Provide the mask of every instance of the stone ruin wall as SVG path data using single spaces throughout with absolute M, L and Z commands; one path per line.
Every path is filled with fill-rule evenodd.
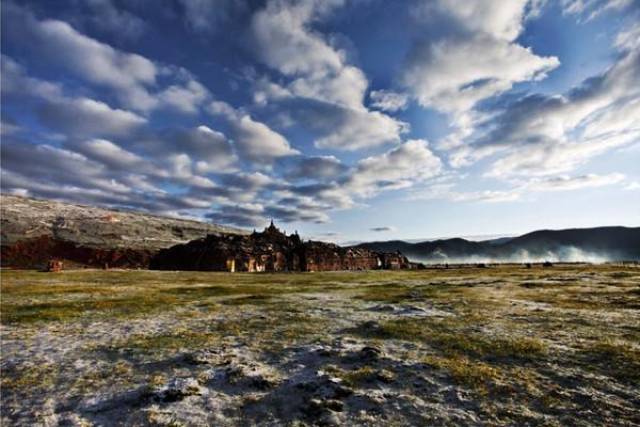
M 164 270 L 189 270 L 243 272 L 326 271 L 389 269 L 399 269 L 414 268 L 407 258 L 398 253 L 378 253 L 362 248 L 344 248 L 334 244 L 311 241 L 303 242 L 296 233 L 288 236 L 280 231 L 273 224 L 260 233 L 255 232 L 248 236 L 217 236 L 213 235 L 161 251 L 152 259 L 150 268 Z

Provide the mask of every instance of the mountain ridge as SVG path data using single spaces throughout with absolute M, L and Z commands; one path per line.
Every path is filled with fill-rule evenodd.
M 574 261 L 593 261 L 640 260 L 640 227 L 606 226 L 602 227 L 562 229 L 558 230 L 548 229 L 536 230 L 513 238 L 492 239 L 484 241 L 472 241 L 461 238 L 440 239 L 414 243 L 398 240 L 365 242 L 353 246 L 373 250 L 395 251 L 399 250 L 413 261 L 432 263 L 436 262 L 501 262 Z

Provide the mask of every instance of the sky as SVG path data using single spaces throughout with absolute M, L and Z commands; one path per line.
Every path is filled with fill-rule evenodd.
M 184 217 L 247 228 L 263 228 L 271 218 L 286 231 L 298 230 L 304 237 L 341 242 L 480 235 L 513 235 L 535 230 L 612 225 L 640 226 L 640 0 L 260 0 L 112 0 L 2 1 L 2 56 L 1 189 L 6 193 Z

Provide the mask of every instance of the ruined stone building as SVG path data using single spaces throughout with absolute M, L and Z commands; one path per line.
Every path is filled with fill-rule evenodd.
M 345 248 L 334 244 L 315 241 L 303 242 L 297 233 L 287 235 L 281 231 L 272 223 L 262 232 L 254 232 L 249 235 L 212 235 L 160 251 L 151 261 L 150 268 L 162 270 L 181 270 L 247 272 L 316 271 L 391 269 L 411 268 L 413 266 L 405 257 L 398 253 L 380 253 L 360 248 Z

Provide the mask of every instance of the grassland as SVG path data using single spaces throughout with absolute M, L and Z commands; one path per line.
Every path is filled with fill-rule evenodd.
M 384 272 L 265 274 L 129 271 L 66 271 L 58 274 L 23 271 L 2 271 L 0 315 L 2 330 L 2 425 L 547 425 L 640 425 L 640 269 L 628 267 L 578 265 L 531 269 L 515 267 Z

